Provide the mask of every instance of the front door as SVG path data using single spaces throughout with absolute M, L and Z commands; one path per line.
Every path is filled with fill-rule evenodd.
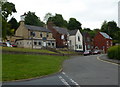
M 43 46 L 46 47 L 46 42 L 43 42 Z

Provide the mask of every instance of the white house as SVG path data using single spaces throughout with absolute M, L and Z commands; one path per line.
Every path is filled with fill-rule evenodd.
M 80 29 L 75 29 L 77 30 L 73 30 L 69 31 L 69 49 L 77 51 L 83 51 L 83 37 L 80 31 L 78 30 Z

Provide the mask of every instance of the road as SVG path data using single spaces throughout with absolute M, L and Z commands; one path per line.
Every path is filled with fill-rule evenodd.
M 63 66 L 63 71 L 57 74 L 56 74 L 41 78 L 28 81 L 11 82 L 7 82 L 2 84 L 5 85 L 54 85 L 58 87 L 58 85 L 64 85 L 66 87 L 66 86 L 71 87 L 74 85 L 76 87 L 82 87 L 82 85 L 100 85 L 104 85 L 104 87 L 108 87 L 106 85 L 118 85 L 118 66 L 113 64 L 104 62 L 97 59 L 97 56 L 99 55 L 92 55 L 90 56 L 73 56 L 71 59 L 64 61 Z M 92 87 L 94 86 L 90 86 Z M 112 87 L 114 86 L 112 86 L 110 86 Z M 118 86 L 115 86 L 116 87 Z

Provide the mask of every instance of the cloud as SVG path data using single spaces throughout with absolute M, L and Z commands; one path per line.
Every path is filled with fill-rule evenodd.
M 36 13 L 36 15 L 40 17 L 42 21 L 44 18 L 45 14 L 49 12 L 53 14 L 54 15 L 55 13 L 62 14 L 62 15 L 68 22 L 69 18 L 73 17 L 75 18 L 82 23 L 83 27 L 89 27 L 93 29 L 94 28 L 100 28 L 101 25 L 104 20 L 115 20 L 117 23 L 117 13 L 118 15 L 117 9 L 118 1 L 120 0 L 7 0 L 14 3 L 16 7 L 17 11 L 16 15 L 15 13 L 14 15 L 19 22 L 20 18 L 20 14 L 21 15 L 25 12 L 31 11 Z

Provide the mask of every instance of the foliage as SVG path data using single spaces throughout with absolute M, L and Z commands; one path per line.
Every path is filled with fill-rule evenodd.
M 114 21 L 108 21 L 110 22 L 104 21 L 101 27 L 101 31 L 104 32 L 105 32 L 110 35 L 113 39 L 114 40 L 118 40 L 116 41 L 120 43 L 119 34 L 120 36 L 120 28 L 117 27 L 117 23 Z
M 116 46 L 114 46 L 110 48 L 109 48 L 107 53 L 108 57 L 112 59 L 116 59 L 120 60 L 120 45 Z
M 9 23 L 8 25 L 7 18 L 11 15 L 13 15 L 11 14 L 16 12 L 15 5 L 13 3 L 5 2 L 3 3 L 2 1 L 2 10 L 0 15 L 2 16 L 2 38 L 5 39 L 6 39 L 6 36 L 9 35 L 10 35 L 10 30 L 11 32 L 10 28 Z
M 9 20 L 8 24 L 9 22 L 10 28 L 10 35 L 13 35 L 18 27 L 19 26 L 17 20 L 13 17 Z M 12 32 L 11 33 L 11 31 L 12 31 Z
M 15 55 L 11 54 L 3 54 L 2 57 L 2 80 L 5 81 L 17 80 L 21 79 L 25 79 L 38 77 L 51 74 L 57 72 L 61 69 L 61 65 L 64 60 L 68 58 L 69 57 L 63 56 L 56 56 L 40 55 L 32 55 L 14 54 Z
M 54 16 L 50 13 L 46 13 L 45 18 L 44 16 L 44 21 L 47 22 L 50 17 L 52 17 Z
M 82 24 L 74 18 L 70 18 L 68 24 L 68 28 L 69 30 L 82 29 L 81 26 Z
M 92 30 L 89 28 L 85 28 L 82 30 L 82 32 L 86 32 L 90 34 L 91 38 L 95 38 L 93 37 L 101 30 L 97 29 Z
M 14 4 L 9 2 L 5 2 L 2 6 L 2 15 L 4 19 L 7 19 L 9 15 L 13 15 L 11 14 L 17 12 L 15 8 L 15 5 Z
M 37 26 L 39 26 L 43 27 L 44 25 L 44 24 L 40 19 L 40 18 L 36 16 L 35 12 L 31 12 L 29 11 L 26 15 L 25 20 L 25 24 Z
M 64 19 L 61 14 L 56 14 L 55 16 L 51 17 L 49 17 L 47 23 L 49 22 L 53 22 L 56 26 L 60 27 L 64 27 L 67 28 L 67 21 L 65 20 Z

